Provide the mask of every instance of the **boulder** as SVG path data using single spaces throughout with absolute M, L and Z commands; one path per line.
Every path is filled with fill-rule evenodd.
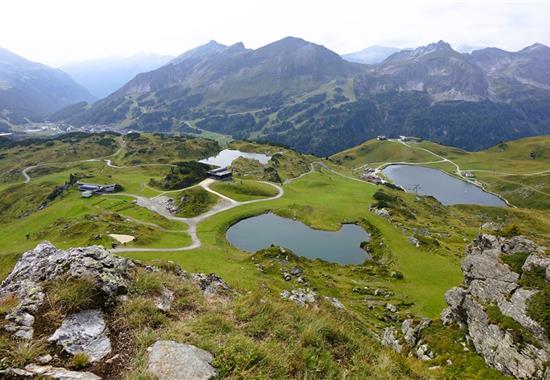
M 0 297 L 11 295 L 15 296 L 20 302 L 7 313 L 5 329 L 11 332 L 18 337 L 26 339 L 32 339 L 34 334 L 34 314 L 43 303 L 45 295 L 42 284 L 47 281 L 62 278 L 87 278 L 93 280 L 108 298 L 126 292 L 129 284 L 129 271 L 134 265 L 131 261 L 115 256 L 98 246 L 60 250 L 47 241 L 40 244 L 34 249 L 23 254 L 8 277 L 0 284 Z
M 208 352 L 191 345 L 178 343 L 164 340 L 158 341 L 148 348 L 149 354 L 147 371 L 152 375 L 159 379 L 182 380 L 207 380 L 216 376 L 217 372 L 211 365 L 214 357 Z
M 345 309 L 345 306 L 335 297 L 324 297 L 326 301 L 327 300 L 330 303 L 335 307 L 339 309 Z
M 48 341 L 55 342 L 63 347 L 65 351 L 73 355 L 81 353 L 85 353 L 91 362 L 95 362 L 101 360 L 111 352 L 111 344 L 108 335 L 108 329 L 103 318 L 102 313 L 98 310 L 86 310 L 71 315 L 64 320 L 60 328 L 55 331 Z

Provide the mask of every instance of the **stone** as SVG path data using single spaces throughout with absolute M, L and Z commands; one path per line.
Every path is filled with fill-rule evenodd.
M 528 272 L 533 270 L 536 267 L 542 268 L 545 272 L 545 277 L 547 281 L 550 281 L 550 257 L 540 254 L 538 252 L 529 255 L 521 269 L 525 272 Z
M 71 315 L 65 319 L 61 325 L 47 341 L 56 343 L 62 346 L 65 351 L 73 355 L 81 353 L 85 353 L 91 362 L 95 362 L 100 360 L 111 353 L 111 344 L 108 335 L 108 330 L 100 310 L 86 310 Z
M 178 343 L 164 340 L 155 342 L 152 346 L 148 348 L 149 354 L 147 371 L 158 379 L 183 380 L 206 380 L 214 378 L 217 374 L 216 369 L 210 365 L 213 360 L 213 356 L 208 352 L 191 345 Z
M 37 360 L 40 364 L 46 364 L 52 361 L 53 359 L 53 358 L 50 354 L 46 354 L 38 357 Z
M 388 218 L 390 217 L 390 213 L 388 209 L 384 208 L 371 208 L 371 211 L 377 215 L 381 217 Z
M 415 237 L 409 237 L 408 240 L 408 242 L 412 245 L 416 247 L 419 247 L 420 245 L 420 241 Z
M 87 278 L 93 280 L 107 298 L 113 297 L 126 292 L 129 285 L 129 272 L 135 265 L 129 260 L 115 256 L 98 246 L 60 250 L 47 241 L 36 246 L 36 248 L 23 254 L 8 277 L 0 284 L 0 297 L 14 295 L 20 302 L 6 314 L 6 320 L 5 329 L 11 332 L 17 337 L 25 339 L 32 339 L 34 334 L 34 314 L 44 302 L 45 293 L 42 284 L 50 280 L 64 278 Z
M 337 298 L 333 297 L 324 297 L 326 301 L 327 300 L 330 303 L 335 307 L 339 309 L 345 309 L 345 307 Z
M 309 288 L 304 289 L 299 287 L 298 289 L 294 289 L 290 291 L 286 290 L 280 293 L 281 298 L 289 300 L 298 304 L 302 306 L 306 306 L 315 303 L 317 294 Z
M 207 275 L 203 273 L 196 273 L 191 276 L 193 282 L 196 283 L 203 293 L 207 296 L 217 295 L 220 296 L 228 296 L 232 294 L 232 288 L 222 279 L 214 273 Z
M 392 313 L 398 312 L 397 311 L 397 307 L 395 305 L 391 304 L 390 304 L 389 303 L 385 305 L 385 308 Z
M 283 272 L 282 275 L 283 279 L 286 281 L 290 281 L 292 279 L 291 275 L 287 272 Z
M 302 274 L 303 272 L 303 271 L 300 267 L 296 266 L 290 270 L 290 274 L 293 276 L 298 276 Z
M 85 372 L 73 371 L 58 367 L 48 366 L 41 366 L 34 364 L 28 364 L 24 369 L 8 368 L 4 370 L 0 370 L 0 374 L 19 377 L 36 377 L 63 380 L 100 380 L 102 378 L 90 372 Z
M 402 323 L 401 328 L 405 342 L 411 346 L 415 346 L 420 340 L 420 332 L 431 324 L 431 320 L 425 318 L 419 321 L 416 321 L 412 319 L 407 319 Z
M 381 341 L 381 343 L 385 346 L 390 348 L 399 353 L 403 352 L 402 351 L 402 346 L 398 339 L 397 338 L 397 332 L 395 328 L 393 327 L 388 327 L 383 330 L 383 335 Z
M 170 311 L 171 307 L 171 305 L 175 297 L 174 292 L 164 287 L 161 290 L 160 294 L 154 297 L 154 301 L 156 308 L 164 312 L 166 312 Z

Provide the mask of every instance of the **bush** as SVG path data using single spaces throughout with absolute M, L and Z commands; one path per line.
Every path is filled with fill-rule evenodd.
M 517 252 L 519 253 L 515 253 L 507 255 L 503 255 L 501 256 L 501 260 L 513 271 L 519 274 L 523 273 L 522 272 L 522 267 L 526 260 L 529 255 L 529 253 L 521 252 Z

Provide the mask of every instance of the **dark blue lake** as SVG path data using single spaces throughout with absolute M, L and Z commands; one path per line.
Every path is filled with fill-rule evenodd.
M 300 222 L 285 218 L 269 213 L 245 219 L 240 221 L 229 228 L 226 235 L 229 242 L 234 246 L 244 251 L 253 252 L 268 247 L 272 244 L 288 248 L 298 255 L 311 259 L 319 258 L 331 262 L 343 264 L 359 264 L 364 262 L 368 257 L 365 251 L 360 247 L 360 243 L 370 239 L 369 234 L 359 226 L 352 224 L 344 224 L 339 231 L 325 231 L 313 229 Z

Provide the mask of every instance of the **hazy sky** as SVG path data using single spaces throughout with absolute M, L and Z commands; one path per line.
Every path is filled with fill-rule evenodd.
M 320 0 L 125 0 L 0 0 L 0 46 L 33 60 L 56 66 L 64 63 L 113 55 L 131 55 L 140 51 L 177 55 L 188 49 L 213 39 L 226 44 L 242 41 L 247 47 L 255 48 L 289 35 L 296 36 L 321 44 L 339 53 L 353 52 L 374 44 L 402 47 L 413 47 L 442 39 L 454 44 L 467 44 L 477 46 L 496 46 L 515 51 L 536 41 L 550 45 L 550 1 L 501 1 L 479 0 L 466 1 Z

